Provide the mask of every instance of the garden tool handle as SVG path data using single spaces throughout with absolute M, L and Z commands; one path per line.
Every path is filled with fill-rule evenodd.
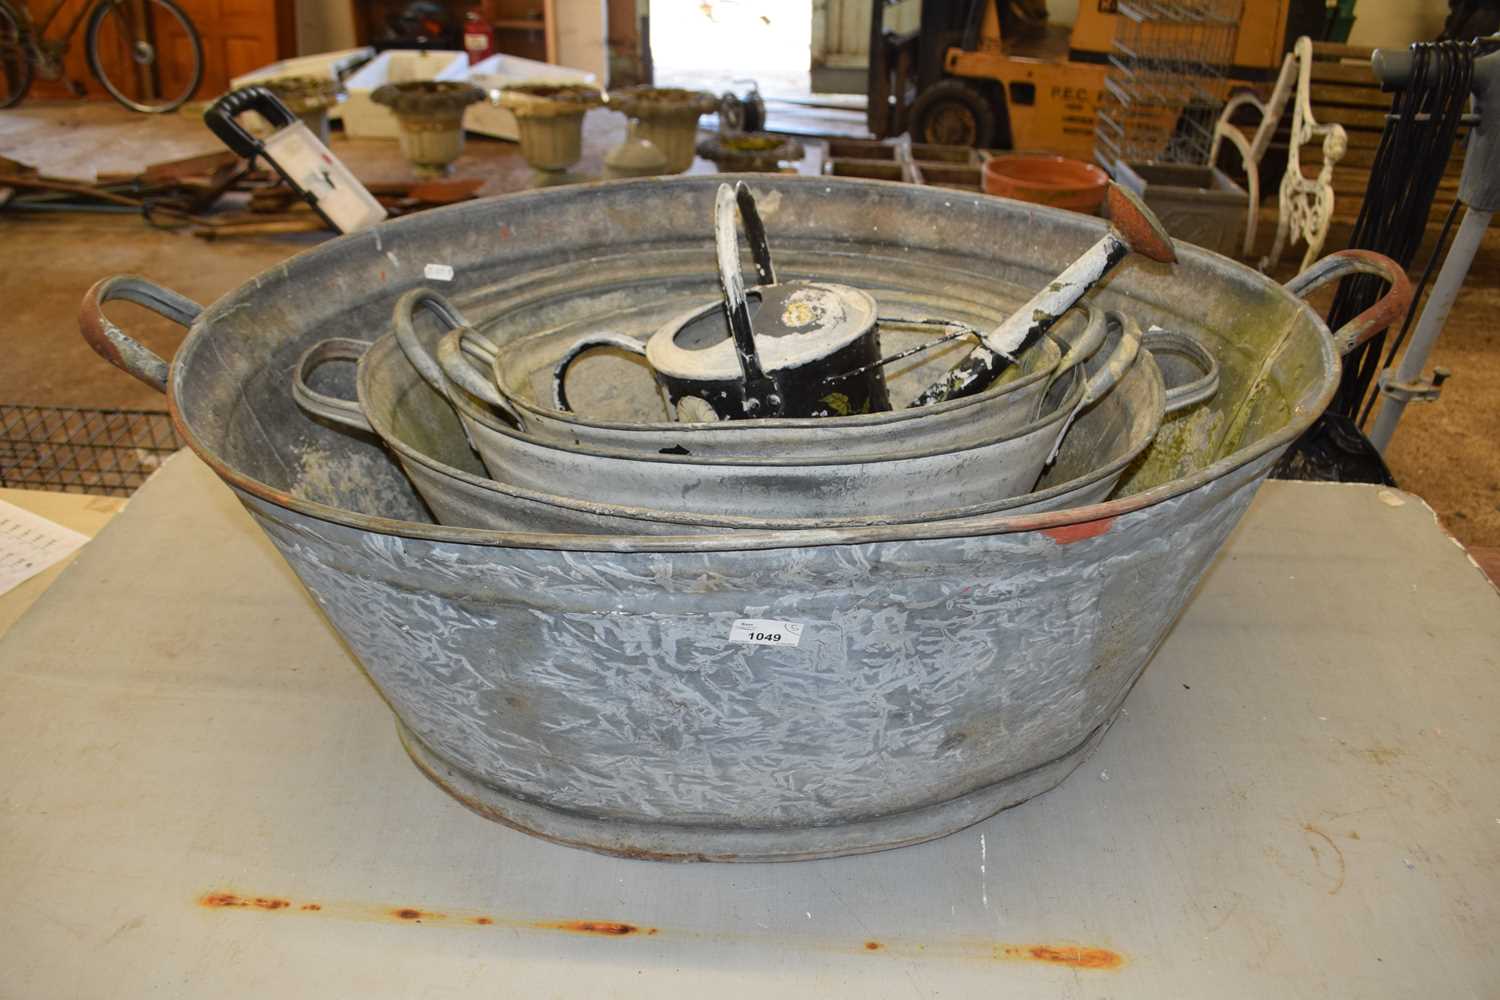
M 203 119 L 208 128 L 233 152 L 246 159 L 252 159 L 262 151 L 263 143 L 248 132 L 237 120 L 240 114 L 252 110 L 258 113 L 277 129 L 291 125 L 299 119 L 265 86 L 251 85 L 223 95 L 204 112 Z
M 607 347 L 614 347 L 647 358 L 646 346 L 636 339 L 616 332 L 602 331 L 585 335 L 575 342 L 556 363 L 553 374 L 553 400 L 555 409 L 564 412 L 573 412 L 566 395 L 565 381 L 568 370 L 575 361 L 584 354 L 596 349 Z M 675 409 L 668 406 L 668 421 L 676 420 Z
M 1368 274 L 1384 279 L 1390 287 L 1384 296 L 1332 334 L 1334 345 L 1340 355 L 1346 355 L 1405 315 L 1411 304 L 1412 289 L 1404 268 L 1386 256 L 1369 250 L 1345 249 L 1326 255 L 1307 269 L 1285 283 L 1284 287 L 1293 294 L 1302 297 L 1319 286 L 1356 274 Z
M 128 335 L 104 315 L 102 307 L 107 301 L 122 300 L 138 304 L 184 327 L 190 327 L 204 309 L 201 305 L 142 277 L 131 275 L 118 275 L 99 280 L 85 295 L 80 308 L 79 323 L 81 334 L 95 352 L 112 364 L 161 392 L 167 393 L 170 367 L 168 362 Z
M 346 361 L 358 364 L 371 346 L 370 342 L 341 338 L 331 338 L 315 344 L 301 355 L 293 371 L 292 395 L 299 407 L 308 414 L 322 417 L 342 426 L 367 433 L 375 433 L 359 401 L 339 398 L 313 390 L 307 381 L 312 372 L 325 363 L 331 361 Z

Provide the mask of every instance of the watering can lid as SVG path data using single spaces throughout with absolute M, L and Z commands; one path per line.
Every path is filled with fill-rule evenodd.
M 756 349 L 765 372 L 796 368 L 825 357 L 860 338 L 876 324 L 876 305 L 872 296 L 858 288 L 826 282 L 792 281 L 747 289 L 746 296 L 750 304 Z M 647 343 L 647 360 L 655 371 L 670 377 L 695 380 L 739 380 L 743 375 L 722 301 L 690 311 L 663 325 Z

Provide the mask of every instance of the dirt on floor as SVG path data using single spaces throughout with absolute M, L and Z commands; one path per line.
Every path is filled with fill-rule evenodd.
M 146 274 L 205 304 L 321 238 L 309 235 L 247 238 L 206 243 L 182 232 L 153 229 L 130 215 L 0 215 L 0 300 L 7 359 L 0 366 L 0 404 L 161 408 L 162 397 L 100 361 L 77 336 L 77 309 L 84 291 L 101 276 L 124 272 Z M 1500 324 L 1500 230 L 1491 230 L 1430 363 L 1453 371 L 1439 402 L 1410 405 L 1386 457 L 1399 484 L 1432 504 L 1450 532 L 1470 547 L 1500 548 Z M 29 104 L 0 114 L 0 154 L 40 167 L 50 174 L 90 179 L 96 171 L 131 172 L 150 163 L 219 149 L 195 115 L 137 116 L 108 103 Z M 470 139 L 454 175 L 485 178 L 484 194 L 518 190 L 529 184 L 529 172 L 512 143 Z M 367 180 L 401 180 L 411 176 L 394 142 L 345 140 L 338 136 L 333 149 Z M 623 121 L 617 113 L 593 112 L 586 130 L 583 172 L 598 172 L 604 152 L 623 136 Z M 117 317 L 163 355 L 172 353 L 181 331 L 137 308 L 122 304 Z

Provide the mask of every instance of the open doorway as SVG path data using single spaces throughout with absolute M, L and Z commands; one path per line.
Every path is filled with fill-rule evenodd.
M 754 79 L 765 97 L 806 98 L 810 93 L 812 0 L 650 0 L 650 41 L 655 83 L 659 86 L 676 86 L 722 93 L 729 90 L 744 91 L 745 86 L 733 87 L 734 80 Z

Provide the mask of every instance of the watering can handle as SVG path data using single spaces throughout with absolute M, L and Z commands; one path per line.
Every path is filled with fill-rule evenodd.
M 1332 334 L 1336 350 L 1342 355 L 1349 353 L 1405 315 L 1411 303 L 1412 289 L 1406 273 L 1396 262 L 1381 254 L 1366 250 L 1348 249 L 1328 254 L 1283 285 L 1287 290 L 1300 297 L 1329 282 L 1356 274 L 1369 274 L 1383 279 L 1391 286 L 1383 297 Z
M 163 393 L 167 391 L 170 367 L 168 362 L 128 335 L 105 316 L 101 307 L 107 301 L 124 300 L 138 304 L 184 327 L 189 327 L 203 311 L 203 306 L 137 275 L 116 275 L 99 281 L 86 293 L 80 308 L 79 324 L 82 335 L 94 351 L 106 360 Z
M 646 347 L 636 339 L 619 333 L 604 331 L 586 335 L 575 342 L 556 363 L 553 374 L 553 396 L 554 408 L 562 412 L 573 412 L 566 395 L 565 382 L 567 373 L 573 363 L 582 355 L 598 348 L 615 347 L 645 358 L 647 354 Z M 675 420 L 675 409 L 668 405 L 668 420 Z
M 328 361 L 360 362 L 371 345 L 367 342 L 343 338 L 330 338 L 314 345 L 302 354 L 293 371 L 292 395 L 299 407 L 307 413 L 323 417 L 339 425 L 372 434 L 374 430 L 364 414 L 361 404 L 356 400 L 343 399 L 315 391 L 306 382 L 313 371 Z
M 716 197 L 715 216 L 715 238 L 718 273 L 731 335 L 743 374 L 747 415 L 759 417 L 780 415 L 782 406 L 773 382 L 766 376 L 758 358 L 740 264 L 736 219 L 737 210 L 744 223 L 759 276 L 765 281 L 774 279 L 765 233 L 752 195 L 743 181 L 738 181 L 732 189 L 727 183 L 719 186 Z

